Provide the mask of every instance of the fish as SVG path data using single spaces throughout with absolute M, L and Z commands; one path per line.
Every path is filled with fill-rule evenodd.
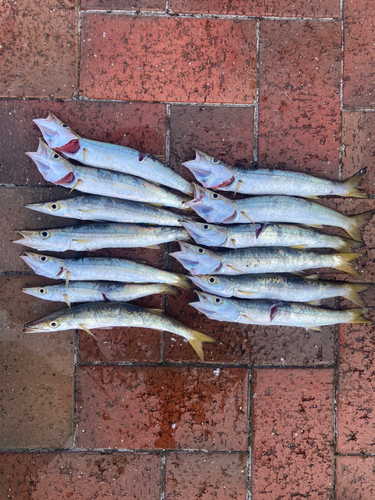
M 64 259 L 28 252 L 21 257 L 33 270 L 36 274 L 55 279 L 65 279 L 67 287 L 69 280 L 76 281 L 90 281 L 94 280 L 136 283 L 160 283 L 172 285 L 187 289 L 191 288 L 188 278 L 181 274 L 161 270 L 136 261 L 116 258 L 108 258 L 90 257 L 78 259 Z
M 215 225 L 205 222 L 182 220 L 181 224 L 198 245 L 204 245 L 210 247 L 218 247 L 234 249 L 254 247 L 290 247 L 299 249 L 308 248 L 332 248 L 341 252 L 347 252 L 356 248 L 362 247 L 363 243 L 345 238 L 324 234 L 314 229 L 301 227 L 296 225 L 288 224 L 271 223 L 245 224 L 238 224 L 230 226 Z
M 138 327 L 154 329 L 170 332 L 183 337 L 187 340 L 196 352 L 201 360 L 204 361 L 202 342 L 216 342 L 213 338 L 184 326 L 179 322 L 173 318 L 166 316 L 161 310 L 149 309 L 140 307 L 124 302 L 112 302 L 108 303 L 87 303 L 62 310 L 36 321 L 27 323 L 24 327 L 23 332 L 28 333 L 43 333 L 74 329 L 81 329 L 92 335 L 91 329 L 109 328 L 118 327 Z
M 153 224 L 161 226 L 170 226 L 181 227 L 181 215 L 170 210 L 156 207 L 149 204 L 127 200 L 98 196 L 88 195 L 76 196 L 78 197 L 64 199 L 43 203 L 36 203 L 24 205 L 29 209 L 50 215 L 83 220 L 120 222 L 124 223 Z M 189 220 L 191 219 L 184 214 L 184 220 Z
M 90 167 L 74 165 L 57 153 L 51 149 L 40 139 L 37 152 L 30 152 L 26 153 L 35 163 L 39 171 L 45 180 L 64 187 L 70 188 L 70 191 L 77 190 L 87 193 L 126 199 L 177 208 L 184 210 L 189 208 L 184 204 L 190 198 L 180 196 L 162 187 L 135 176 L 107 170 Z
M 357 308 L 341 310 L 317 307 L 302 303 L 264 300 L 237 300 L 220 297 L 201 292 L 197 292 L 200 301 L 188 304 L 204 314 L 210 319 L 255 325 L 274 326 L 289 326 L 300 327 L 315 330 L 320 330 L 320 326 L 347 323 L 372 324 L 372 321 L 362 317 L 372 309 L 368 308 Z
M 181 251 L 169 253 L 177 260 L 193 275 L 211 274 L 220 275 L 260 274 L 269 273 L 292 273 L 314 268 L 332 268 L 343 271 L 352 275 L 358 275 L 357 271 L 348 263 L 363 256 L 363 254 L 356 253 L 324 254 L 312 251 L 298 250 L 287 248 L 269 247 L 251 248 L 235 250 L 228 250 L 213 252 L 208 249 L 183 242 L 179 242 Z
M 336 196 L 346 197 L 369 198 L 368 194 L 358 188 L 366 172 L 366 168 L 362 169 L 344 182 L 320 178 L 314 175 L 298 172 L 273 169 L 248 169 L 236 167 L 232 167 L 225 163 L 202 152 L 196 150 L 196 159 L 181 163 L 192 172 L 196 179 L 206 188 L 216 190 L 255 195 L 283 195 L 303 197 Z
M 23 288 L 22 291 L 27 294 L 44 300 L 62 302 L 66 302 L 69 307 L 71 303 L 82 302 L 126 302 L 150 295 L 157 294 L 176 295 L 177 289 L 169 285 L 156 283 L 152 284 L 123 284 L 112 282 L 71 282 L 68 287 L 64 284 L 36 287 Z
M 317 302 L 323 299 L 341 296 L 350 300 L 362 308 L 366 307 L 359 293 L 363 292 L 374 286 L 374 283 L 354 283 L 335 281 L 328 281 L 318 280 L 316 275 L 304 277 L 284 276 L 276 274 L 265 275 L 243 275 L 234 277 L 205 275 L 191 276 L 189 278 L 193 283 L 205 292 L 223 297 L 235 297 L 243 299 L 271 299 L 292 302 Z
M 251 197 L 235 201 L 229 199 L 217 193 L 194 184 L 195 192 L 194 200 L 185 203 L 207 222 L 214 223 L 236 224 L 241 223 L 256 223 L 275 222 L 300 224 L 320 228 L 324 225 L 339 227 L 345 230 L 354 240 L 362 242 L 361 229 L 374 215 L 374 210 L 352 216 L 346 216 L 336 211 L 306 199 L 286 196 L 261 196 Z
M 63 252 L 68 250 L 83 251 L 93 251 L 106 248 L 119 248 L 146 247 L 159 249 L 159 244 L 165 243 L 177 240 L 189 240 L 190 236 L 185 229 L 181 227 L 145 226 L 133 224 L 109 223 L 93 223 L 52 229 L 30 230 L 24 230 L 16 231 L 23 237 L 12 242 L 33 248 L 40 251 L 48 251 Z
M 39 118 L 33 120 L 40 130 L 48 146 L 58 152 L 85 165 L 131 174 L 155 183 L 167 186 L 189 195 L 193 192 L 191 183 L 162 163 L 155 157 L 149 154 L 140 152 L 131 148 L 82 138 L 69 127 L 50 112 L 46 119 Z

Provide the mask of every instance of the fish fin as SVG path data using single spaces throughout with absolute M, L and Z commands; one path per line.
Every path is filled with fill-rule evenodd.
M 154 308 L 144 308 L 146 311 L 151 312 L 154 314 L 161 315 L 159 316 L 163 315 L 163 311 L 162 309 Z
M 319 278 L 319 274 L 313 274 L 315 275 L 305 276 L 304 275 L 304 279 L 313 280 L 318 280 Z
M 74 242 L 79 243 L 88 243 L 92 241 L 92 238 L 75 238 L 71 240 Z
M 342 261 L 338 264 L 334 266 L 334 269 L 340 270 L 349 274 L 357 276 L 358 272 L 349 264 L 350 262 L 359 258 L 363 256 L 365 254 L 353 253 L 345 253 L 341 254 L 337 254 L 337 257 Z
M 238 290 L 238 294 L 239 293 L 246 295 L 250 295 L 251 296 L 255 294 L 255 292 L 244 291 L 242 290 Z
M 347 285 L 349 286 L 350 290 L 345 296 L 346 298 L 350 300 L 356 304 L 360 307 L 365 308 L 366 306 L 363 300 L 360 296 L 359 293 L 367 290 L 375 284 L 373 283 L 348 283 Z
M 363 247 L 364 243 L 359 241 L 351 240 L 352 239 L 341 237 L 342 242 L 340 246 L 336 248 L 337 251 L 347 253 L 345 252 L 349 252 L 354 249 Z
M 84 147 L 82 151 L 83 155 L 83 163 L 85 163 L 87 152 L 88 154 L 88 150 L 85 148 Z
M 163 207 L 164 205 L 160 203 L 149 203 L 150 205 L 158 207 Z
M 291 245 L 290 248 L 295 249 L 304 249 L 308 247 L 308 245 L 301 244 L 299 245 Z
M 95 338 L 95 337 L 91 331 L 82 324 L 79 324 L 79 328 L 85 331 L 90 335 Z
M 236 241 L 235 238 L 231 238 L 231 241 L 235 250 L 237 250 L 236 245 L 236 243 L 235 245 Z
M 311 301 L 307 301 L 306 304 L 313 306 L 320 306 L 321 304 L 321 300 L 313 300 Z
M 152 249 L 156 249 L 158 250 L 162 248 L 158 245 L 149 245 L 143 248 Z
M 372 211 L 364 212 L 364 213 L 349 217 L 352 226 L 348 229 L 346 229 L 347 233 L 355 240 L 361 242 L 363 241 L 361 234 L 361 230 L 364 225 L 371 219 L 375 212 L 373 209 Z
M 241 179 L 239 179 L 237 185 L 237 186 L 234 192 L 234 197 L 237 194 L 238 190 L 243 183 L 243 180 Z
M 345 197 L 368 198 L 369 196 L 366 192 L 360 189 L 358 189 L 358 186 L 361 182 L 366 172 L 367 168 L 364 168 L 345 181 L 344 182 L 345 186 L 348 190 L 346 194 L 342 195 Z
M 296 271 L 291 273 L 292 274 L 299 277 L 305 277 L 305 274 L 303 272 L 299 271 Z
M 240 273 L 240 274 L 244 274 L 243 271 L 240 270 L 233 266 L 228 264 L 227 267 L 228 267 L 233 270 Z
M 202 342 L 216 342 L 216 340 L 202 333 L 189 329 L 191 334 L 192 334 L 193 338 L 188 340 L 190 344 L 198 355 L 202 362 L 203 360 L 204 362 L 204 356 L 203 351 Z
M 67 294 L 63 294 L 63 295 L 64 300 L 70 309 L 71 305 Z
M 244 317 L 255 324 L 257 324 L 255 319 L 246 314 L 242 314 L 243 318 Z
M 97 209 L 96 208 L 90 209 L 84 209 L 78 208 L 80 209 L 76 209 L 80 212 L 88 213 L 97 211 Z
M 68 287 L 69 279 L 71 275 L 71 272 L 70 271 L 66 271 L 66 288 Z
M 184 289 L 189 290 L 193 289 L 193 287 L 188 279 L 188 277 L 182 274 L 177 273 L 173 273 L 176 275 L 176 280 L 174 284 L 173 282 L 173 285 Z
M 346 323 L 366 324 L 373 324 L 373 322 L 364 318 L 363 315 L 369 312 L 372 308 L 358 308 L 354 309 L 351 309 L 352 315 L 352 319 Z
M 323 225 L 315 224 L 309 224 L 308 226 L 315 228 L 323 228 Z
M 102 296 L 104 301 L 106 302 L 110 302 L 110 300 L 102 291 Z
M 166 163 L 166 155 L 152 155 L 154 158 L 164 163 Z
M 243 211 L 239 212 L 245 217 L 252 223 L 254 223 L 254 221 Z
M 80 179 L 78 179 L 70 190 L 68 194 L 71 194 L 73 190 L 77 188 L 77 186 L 79 186 L 83 181 Z
M 321 331 L 321 328 L 320 327 L 308 326 L 305 328 L 316 331 Z
M 134 259 L 133 262 L 137 262 L 136 263 L 148 265 L 148 263 L 146 261 L 142 260 L 140 260 Z
M 308 196 L 305 198 L 311 199 L 309 200 L 314 200 L 316 203 L 316 201 L 320 201 L 320 198 L 317 196 Z
M 178 289 L 176 287 L 168 285 L 164 285 L 160 291 L 160 293 L 163 293 L 167 295 L 177 295 L 180 293 Z

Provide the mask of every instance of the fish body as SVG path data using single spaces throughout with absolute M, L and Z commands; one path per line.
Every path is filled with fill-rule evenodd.
M 75 160 L 85 165 L 131 174 L 153 182 L 167 186 L 187 194 L 192 194 L 192 185 L 171 169 L 167 167 L 150 154 L 144 154 L 131 148 L 82 138 L 50 112 L 47 119 L 39 119 L 33 120 L 40 129 L 48 146 L 67 157 Z
M 90 329 L 101 328 L 124 327 L 138 327 L 156 329 L 173 333 L 184 337 L 192 346 L 196 351 L 201 359 L 203 360 L 202 342 L 214 342 L 214 339 L 184 326 L 176 320 L 165 315 L 160 311 L 147 309 L 143 308 L 123 302 L 112 302 L 108 303 L 87 303 L 57 312 L 45 318 L 26 324 L 23 331 L 27 333 L 49 332 L 81 328 L 91 333 Z
M 362 256 L 361 254 L 344 254 L 323 254 L 316 252 L 273 247 L 250 248 L 244 249 L 219 251 L 215 252 L 183 242 L 179 242 L 181 251 L 169 254 L 175 258 L 193 275 L 211 274 L 220 275 L 260 274 L 269 273 L 290 273 L 319 268 L 333 268 L 347 272 L 354 275 L 359 274 L 347 263 Z
M 156 207 L 148 204 L 134 201 L 100 196 L 84 195 L 76 197 L 44 203 L 27 204 L 26 207 L 33 210 L 48 214 L 62 217 L 96 221 L 108 221 L 125 223 L 146 224 L 153 224 L 163 226 L 180 226 L 181 215 L 165 209 Z
M 38 151 L 34 153 L 26 153 L 36 164 L 39 171 L 46 181 L 72 189 L 76 189 L 82 192 L 125 199 L 142 202 L 151 203 L 182 209 L 188 208 L 184 203 L 187 199 L 157 185 L 135 176 L 92 167 L 78 166 L 74 165 L 57 153 L 51 149 L 40 140 Z
M 189 236 L 186 230 L 182 228 L 148 226 L 144 226 L 133 224 L 109 223 L 93 223 L 95 224 L 82 225 L 51 229 L 45 229 L 34 231 L 18 231 L 22 236 L 22 238 L 13 242 L 20 244 L 42 251 L 52 251 L 61 252 L 69 250 L 82 251 L 93 251 L 105 248 L 111 248 L 152 247 L 160 244 L 178 240 L 188 240 Z
M 189 169 L 200 183 L 206 188 L 217 190 L 228 191 L 254 195 L 283 195 L 304 197 L 333 196 L 369 198 L 365 192 L 357 188 L 365 174 L 366 168 L 360 171 L 352 177 L 343 182 L 330 180 L 299 172 L 288 171 L 273 169 L 247 169 L 230 166 L 201 152 L 196 150 L 196 159 L 181 164 Z

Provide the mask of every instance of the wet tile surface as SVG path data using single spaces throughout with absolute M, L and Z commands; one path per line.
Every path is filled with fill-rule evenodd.
M 0 14 L 3 20 L 1 54 L 1 66 L 0 97 L 43 97 L 68 98 L 73 96 L 77 86 L 78 15 L 77 8 L 78 0 L 50 0 L 46 2 L 20 0 L 3 2 L 0 6 Z
M 77 369 L 77 448 L 98 448 L 145 449 L 162 448 L 166 449 L 247 450 L 247 406 L 248 374 L 247 370 L 234 369 L 184 368 L 123 367 L 84 366 Z
M 337 499 L 348 499 L 365 500 L 374 498 L 375 494 L 374 470 L 375 464 L 375 457 L 370 457 L 350 456 L 352 457 L 339 456 L 337 459 Z
M 145 11 L 159 11 L 165 10 L 165 6 L 166 4 L 165 0 L 81 0 L 81 10 L 122 10 Z
M 339 22 L 318 23 L 303 21 L 266 21 L 261 21 L 260 30 L 259 159 L 260 164 L 265 167 L 281 166 L 293 170 L 301 169 L 334 179 L 338 178 L 338 150 L 339 146 L 341 31 Z
M 333 472 L 334 420 L 333 407 L 334 373 L 333 369 L 312 370 L 308 369 L 257 369 L 254 374 L 253 385 L 253 449 L 252 492 L 255 498 L 269 500 L 283 498 L 333 498 Z
M 0 455 L 0 498 L 15 500 L 39 499 L 44 500 L 55 498 L 97 498 L 122 498 L 126 499 L 145 498 L 152 500 L 160 499 L 160 475 L 161 457 L 154 455 L 113 454 L 107 455 L 99 453 L 38 453 L 28 454 L 6 453 Z
M 172 453 L 167 455 L 165 467 L 165 500 L 192 498 L 203 498 L 206 500 L 222 499 L 245 500 L 246 496 L 247 454 L 218 454 L 212 453 L 198 454 L 194 453 L 184 454 L 176 454 Z
M 92 14 L 83 15 L 82 32 L 80 94 L 90 98 L 153 101 L 252 103 L 255 96 L 255 87 L 256 25 L 255 21 L 243 21 L 149 17 L 134 17 Z

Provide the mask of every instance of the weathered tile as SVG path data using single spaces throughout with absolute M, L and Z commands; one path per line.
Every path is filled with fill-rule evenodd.
M 214 157 L 231 164 L 250 165 L 253 159 L 254 108 L 231 107 L 214 107 L 171 105 L 171 151 L 170 166 L 185 178 L 194 181 L 194 177 L 187 168 L 180 163 L 195 158 L 194 148 L 200 150 Z
M 2 151 L 2 159 L 0 167 L 0 183 L 8 184 L 27 185 L 50 184 L 43 180 L 34 163 L 24 153 L 28 151 L 35 151 L 38 146 L 38 139 L 41 135 L 39 129 L 33 124 L 32 119 L 46 117 L 50 110 L 68 124 L 76 132 L 86 138 L 101 141 L 127 146 L 141 151 L 160 155 L 165 154 L 166 105 L 149 103 L 131 103 L 63 101 L 39 101 L 1 100 L 0 105 L 0 121 L 5 132 L 0 137 L 0 147 Z
M 165 0 L 82 0 L 80 6 L 81 10 L 123 10 L 146 11 L 152 11 L 165 10 L 166 3 Z
M 260 26 L 260 82 L 259 111 L 259 161 L 262 166 L 278 167 L 309 172 L 334 179 L 338 179 L 338 153 L 340 134 L 340 75 L 341 53 L 341 22 L 275 21 L 263 20 Z
M 84 14 L 82 20 L 82 30 L 80 93 L 84 96 L 101 99 L 225 103 L 252 103 L 255 97 L 256 21 L 250 21 L 155 17 L 142 17 L 93 14 Z
M 13 276 L 0 276 L 2 294 L 0 300 L 0 317 L 2 326 L 0 330 L 2 383 L 0 387 L 0 410 L 1 414 L 0 437 L 0 449 L 17 448 L 68 448 L 72 447 L 73 425 L 73 374 L 74 352 L 73 332 L 66 332 L 30 334 L 22 333 L 23 325 L 27 322 L 40 318 L 65 307 L 61 304 L 42 300 L 22 293 L 23 287 L 51 284 L 52 280 L 36 276 Z
M 2 62 L 1 66 L 0 97 L 43 97 L 68 98 L 73 96 L 77 86 L 78 42 L 78 23 L 77 0 L 51 0 L 47 2 L 41 2 L 34 0 L 13 0 L 0 3 L 0 13 L 2 20 L 2 43 L 0 50 Z
M 371 0 L 345 0 L 343 4 L 344 8 L 343 16 L 344 22 L 344 51 L 343 96 L 344 106 L 354 108 L 375 108 L 375 87 L 374 72 L 373 68 L 375 60 L 375 47 L 374 43 L 375 19 L 375 13 L 373 4 Z
M 275 500 L 281 498 L 333 498 L 333 453 L 334 439 L 333 416 L 334 392 L 334 369 L 257 369 L 254 374 L 253 385 L 253 437 L 252 494 L 259 500 Z
M 77 372 L 77 448 L 97 448 L 146 449 L 161 448 L 168 449 L 247 450 L 247 405 L 248 371 L 239 369 L 185 368 L 106 366 L 81 366 Z
M 147 498 L 147 500 L 156 500 L 160 498 L 160 479 L 161 460 L 160 456 L 122 453 L 103 454 L 91 452 L 79 453 L 8 453 L 0 454 L 0 498 L 15 500 L 28 500 L 35 497 L 41 500 L 64 498 L 78 498 L 85 500 L 96 498 L 116 498 L 133 499 Z
M 375 483 L 374 479 L 375 457 L 351 456 L 337 456 L 337 476 L 336 497 L 338 500 L 342 499 L 369 500 L 375 497 Z
M 171 500 L 189 498 L 203 498 L 206 500 L 227 499 L 240 500 L 245 500 L 246 496 L 247 462 L 247 454 L 233 454 L 197 453 L 181 454 L 171 453 L 166 455 L 165 474 L 165 500 Z
M 349 112 L 347 111 L 342 113 L 342 133 L 343 163 L 342 174 L 344 180 L 353 175 L 361 169 L 367 167 L 367 171 L 360 187 L 370 194 L 375 194 L 375 179 L 374 170 L 372 167 L 375 154 L 375 113 L 363 112 Z

